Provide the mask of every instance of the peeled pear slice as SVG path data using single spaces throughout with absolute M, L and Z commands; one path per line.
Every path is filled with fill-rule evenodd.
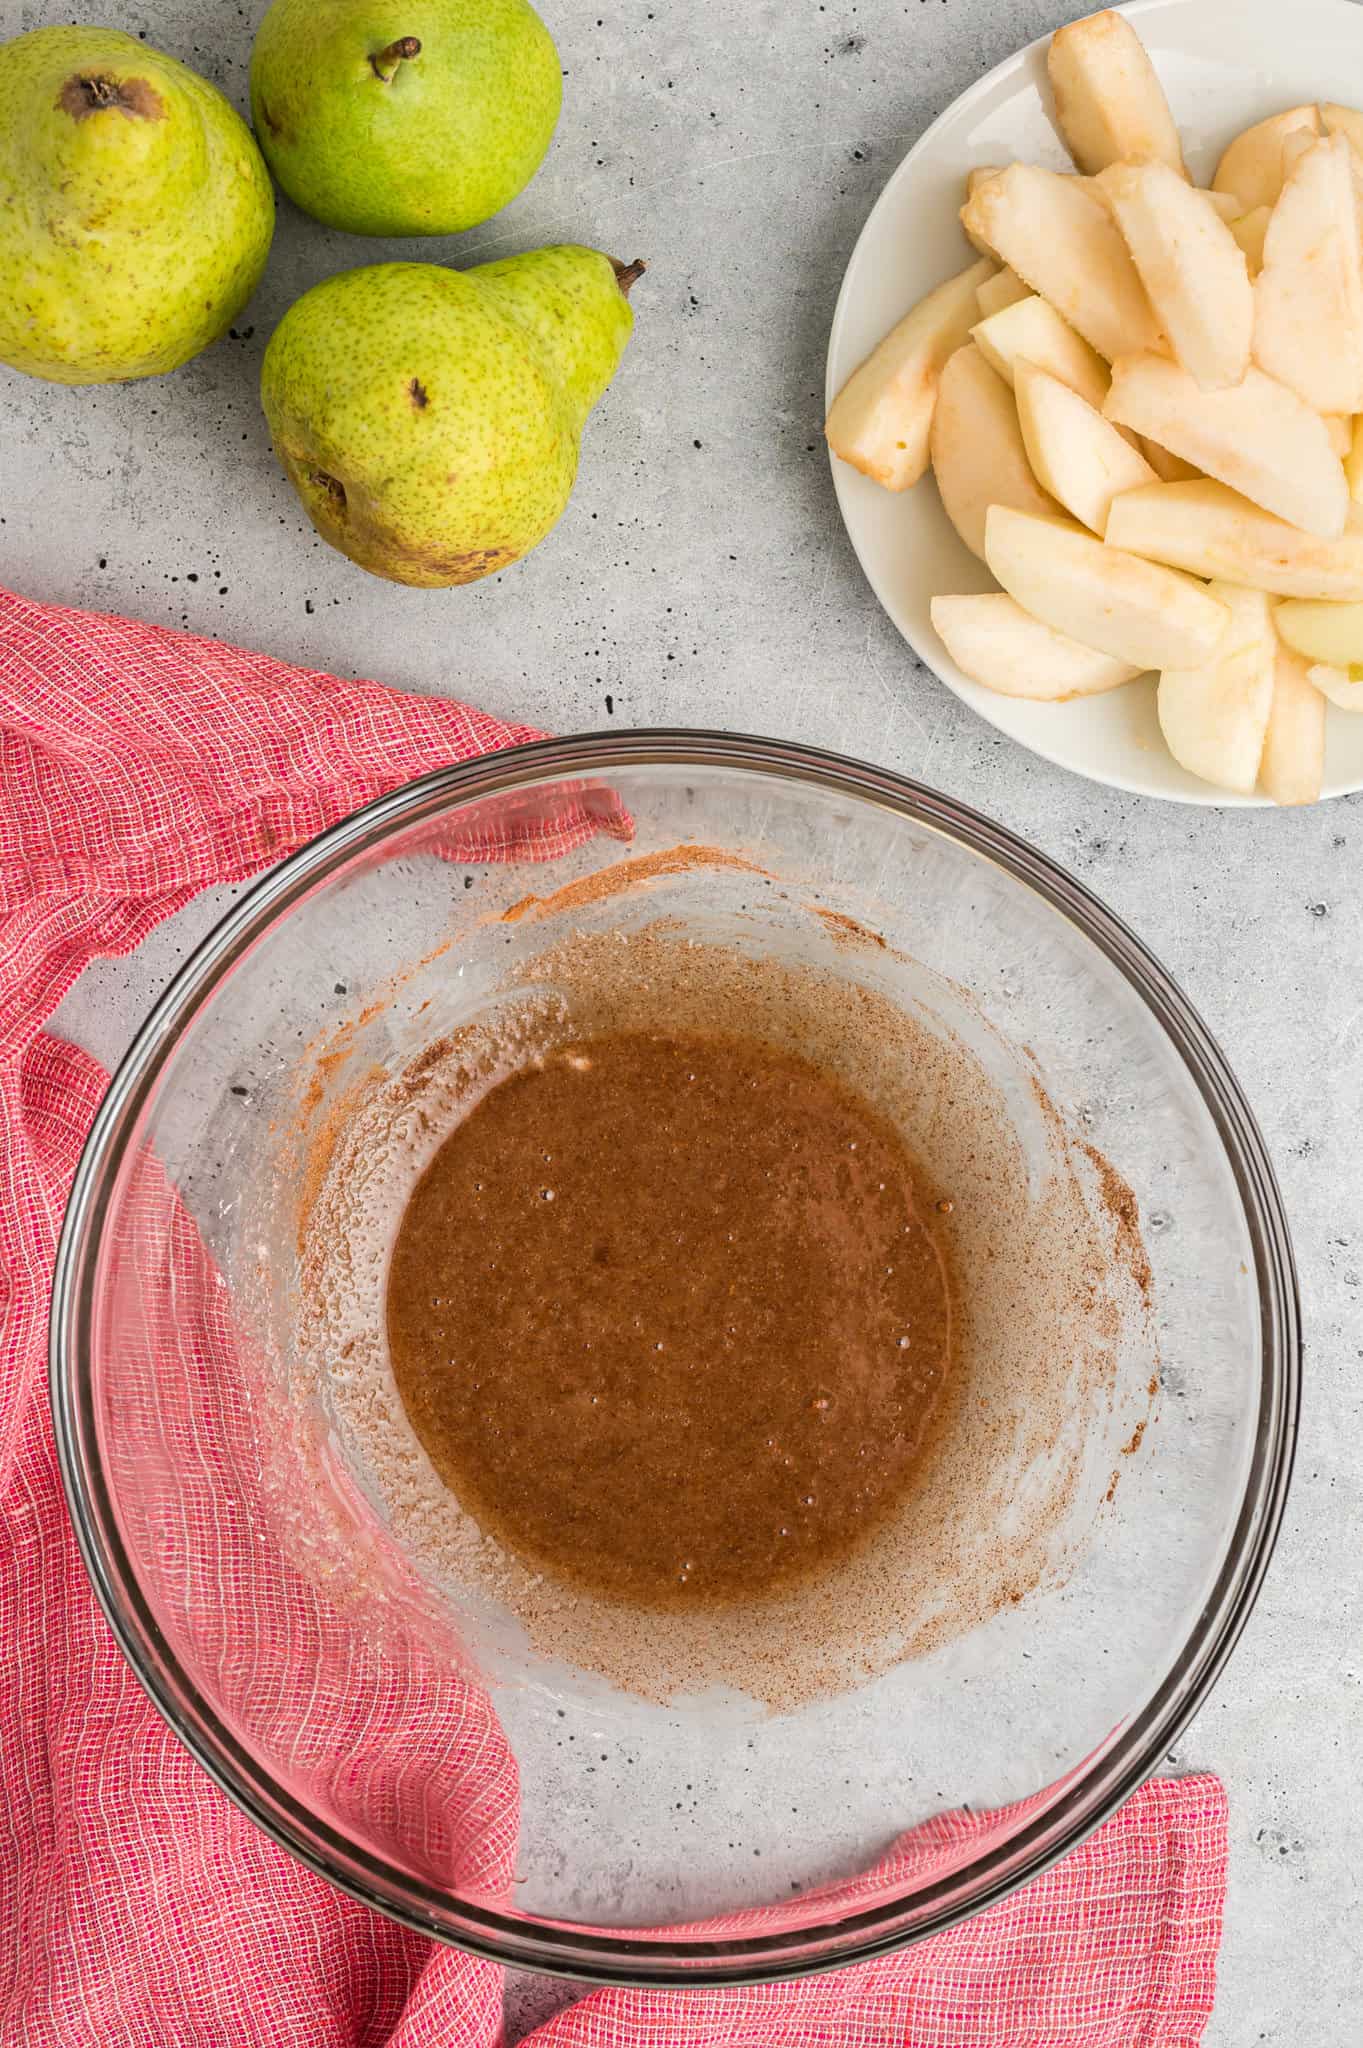
M 1028 614 L 1005 592 L 968 596 L 941 596 L 931 599 L 931 620 L 950 656 L 969 678 L 1001 694 L 1036 701 L 1056 702 L 1106 692 L 1134 678 L 1140 670 L 1080 644 Z
M 1011 385 L 1014 380 L 1014 366 L 1018 359 L 1027 359 L 1068 385 L 1095 408 L 1101 408 L 1110 382 L 1106 363 L 1043 298 L 1031 295 L 988 317 L 972 329 L 972 337 L 991 366 Z
M 1320 413 L 1363 411 L 1363 249 L 1350 146 L 1342 135 L 1318 141 L 1297 162 L 1274 209 L 1265 238 L 1263 266 L 1254 286 L 1255 308 L 1254 354 L 1259 365 Z
M 1337 603 L 1296 600 L 1280 604 L 1274 615 L 1279 638 L 1309 661 L 1343 669 L 1363 664 L 1363 602 Z
M 1000 174 L 1003 166 L 979 166 L 968 172 L 966 180 L 966 196 L 967 202 L 982 183 Z M 997 260 L 995 253 L 981 238 L 967 227 L 964 231 L 973 247 L 981 254 Z
M 1321 132 L 1320 116 L 1315 105 L 1301 105 L 1268 118 L 1242 132 L 1224 152 L 1213 180 L 1214 191 L 1233 193 L 1245 214 L 1262 206 L 1273 207 L 1283 186 L 1282 150 L 1285 137 L 1303 129 L 1316 136 Z
M 1199 778 L 1244 795 L 1253 792 L 1258 778 L 1273 701 L 1276 650 L 1270 600 L 1263 592 L 1213 582 L 1207 595 L 1220 603 L 1228 624 L 1211 658 L 1184 668 L 1167 667 L 1161 674 L 1158 689 L 1158 716 L 1163 734 L 1175 761 Z
M 966 341 L 978 313 L 977 292 L 994 267 L 984 259 L 932 291 L 909 312 L 852 375 L 833 402 L 825 426 L 826 439 L 836 455 L 890 490 L 904 490 L 916 482 L 928 466 L 931 422 L 941 370 L 953 352 Z
M 1229 226 L 1231 234 L 1244 254 L 1251 279 L 1257 276 L 1262 267 L 1265 238 L 1272 211 L 1270 206 L 1260 206 L 1230 221 Z
M 1309 684 L 1327 701 L 1343 711 L 1356 714 L 1363 711 L 1363 667 L 1339 668 L 1326 664 L 1308 666 L 1306 673 Z
M 988 279 L 979 287 L 976 295 L 981 318 L 986 318 L 1032 295 L 1029 288 L 1012 270 L 1005 266 L 995 276 Z
M 986 519 L 986 560 L 1001 585 L 1027 612 L 1084 645 L 1141 669 L 1187 666 L 1209 659 L 1226 627 L 1226 610 L 1195 581 L 1105 545 L 1074 522 L 1028 515 L 995 505 Z
M 1058 507 L 1036 480 L 1028 461 L 1013 393 L 973 345 L 966 345 L 951 356 L 942 373 L 930 440 L 931 462 L 945 511 L 966 546 L 983 560 L 986 513 L 994 502 L 1041 515 L 1056 513 Z
M 1254 297 L 1244 253 L 1208 198 L 1163 162 L 1113 164 L 1102 175 L 1100 181 L 1155 314 L 1167 334 L 1180 364 L 1203 389 L 1217 390 L 1240 383 L 1249 364 L 1254 320 Z
M 1126 158 L 1156 158 L 1185 176 L 1178 132 L 1165 95 L 1141 40 L 1124 16 L 1107 9 L 1063 27 L 1050 40 L 1047 63 L 1055 101 L 1057 125 L 1080 171 L 1096 174 L 1112 163 Z
M 1069 386 L 1031 362 L 1020 358 L 1015 365 L 1014 392 L 1023 445 L 1034 477 L 1064 508 L 1099 536 L 1103 535 L 1112 498 L 1120 493 L 1157 480 L 1153 469 L 1114 425 Z
M 1363 414 L 1353 420 L 1350 450 L 1343 461 L 1351 497 L 1356 503 L 1363 502 Z
M 1284 806 L 1312 804 L 1319 799 L 1324 769 L 1325 743 L 1325 698 L 1309 681 L 1304 660 L 1279 643 L 1275 655 L 1273 690 L 1269 720 L 1260 764 L 1259 783 L 1272 802 Z
M 1203 474 L 1194 465 L 1187 462 L 1147 436 L 1138 436 L 1139 447 L 1160 481 L 1174 482 L 1191 480 Z
M 1354 421 L 1348 414 L 1320 415 L 1325 427 L 1332 454 L 1342 462 L 1352 451 Z
M 1228 224 L 1239 217 L 1241 208 L 1233 195 L 1217 193 L 1207 188 L 1196 187 L 1202 198 L 1213 207 L 1219 218 Z M 1074 181 L 1098 200 L 1111 212 L 1111 205 L 1100 174 L 1092 177 L 1075 174 Z
M 963 212 L 964 224 L 1049 303 L 1102 356 L 1107 358 L 1139 348 L 1158 349 L 1164 339 L 1125 245 L 1107 209 L 1076 179 L 1018 162 L 978 187 Z
M 1315 537 L 1271 515 L 1219 481 L 1202 480 L 1148 485 L 1113 500 L 1105 536 L 1109 545 L 1205 577 L 1264 590 L 1283 596 L 1353 601 L 1363 599 L 1363 508 L 1351 505 L 1343 534 L 1334 540 Z
M 1321 103 L 1319 110 L 1321 122 L 1327 135 L 1344 134 L 1356 154 L 1363 161 L 1363 112 L 1358 109 L 1336 103 Z
M 1104 409 L 1107 418 L 1146 434 L 1258 505 L 1310 533 L 1333 539 L 1343 532 L 1350 499 L 1340 459 L 1332 450 L 1324 421 L 1287 388 L 1253 367 L 1233 388 L 1210 391 L 1200 388 L 1188 371 L 1164 357 L 1145 355 L 1117 359 Z
M 1289 180 L 1297 164 L 1306 153 L 1314 147 L 1319 138 L 1306 130 L 1297 130 L 1286 136 L 1282 146 L 1282 168 L 1284 185 Z

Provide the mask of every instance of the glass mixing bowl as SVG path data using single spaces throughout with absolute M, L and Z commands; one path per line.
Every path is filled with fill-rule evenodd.
M 758 1980 L 844 1964 L 933 1932 L 999 1898 L 1075 1845 L 1152 1771 L 1206 1695 L 1250 1611 L 1283 1512 L 1299 1391 L 1298 1315 L 1289 1234 L 1260 1134 L 1222 1055 L 1186 1001 L 1132 934 L 1070 877 L 981 816 L 893 774 L 790 745 L 716 735 L 646 732 L 543 743 L 439 771 L 350 817 L 268 874 L 228 913 L 154 1006 L 106 1094 L 75 1180 L 57 1262 L 51 1327 L 52 1391 L 62 1470 L 86 1566 L 124 1652 L 165 1718 L 215 1780 L 280 1844 L 353 1895 L 427 1933 L 511 1964 L 611 1981 L 693 1984 Z M 432 1535 L 430 1474 L 378 1364 L 357 1365 L 381 1324 L 382 1257 L 328 1235 L 326 1202 L 393 1195 L 355 1120 L 387 1087 L 388 1114 L 422 1119 L 431 1051 L 516 990 L 548 947 L 572 937 L 627 947 L 645 927 L 703 960 L 714 946 L 837 986 L 843 1004 L 892 1003 L 991 1095 L 1026 1232 L 1061 1198 L 1080 1200 L 1126 1290 L 1081 1387 L 1074 1361 L 1095 1336 L 1054 1309 L 1040 1264 L 997 1339 L 1062 1397 L 1046 1428 L 995 1374 L 992 1466 L 938 1570 L 944 1602 L 978 1565 L 986 1592 L 968 1614 L 915 1616 L 894 1655 L 775 1708 L 737 1683 L 649 1698 L 563 1654 L 461 1579 Z M 320 1308 L 305 1267 L 354 1267 Z M 1057 1504 L 1038 1543 L 1023 1525 L 1041 1496 Z

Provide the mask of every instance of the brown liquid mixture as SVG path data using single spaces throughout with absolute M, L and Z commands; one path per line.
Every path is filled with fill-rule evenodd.
M 638 1607 L 684 1609 L 752 1596 L 845 1557 L 902 1500 L 948 1372 L 950 1308 L 944 1261 L 921 1216 L 914 1165 L 895 1131 L 848 1087 L 804 1061 L 749 1038 L 620 1033 L 566 1043 L 492 1087 L 446 1140 L 414 1190 L 400 1224 L 388 1278 L 387 1319 L 392 1370 L 411 1421 L 442 1479 L 486 1533 L 540 1572 Z

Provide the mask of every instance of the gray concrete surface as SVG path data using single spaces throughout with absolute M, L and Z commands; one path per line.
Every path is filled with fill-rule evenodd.
M 1051 769 L 994 735 L 909 656 L 867 589 L 840 528 L 819 435 L 824 340 L 845 259 L 883 180 L 924 124 L 991 63 L 1078 8 L 1042 0 L 756 0 L 740 9 L 712 0 L 545 0 L 567 72 L 565 116 L 548 165 L 529 193 L 495 223 L 436 253 L 464 260 L 568 237 L 651 258 L 629 359 L 588 435 L 577 496 L 556 534 L 522 566 L 466 592 L 411 593 L 369 579 L 314 539 L 270 455 L 255 393 L 260 354 L 274 321 L 303 287 L 375 248 L 313 227 L 284 207 L 268 277 L 232 337 L 169 381 L 92 391 L 56 390 L 0 372 L 0 578 L 27 594 L 116 609 L 241 640 L 309 664 L 469 698 L 559 730 L 670 722 L 765 730 L 868 756 L 944 787 L 1035 841 L 1107 899 L 1163 957 L 1220 1036 L 1266 1128 L 1294 1221 L 1307 1318 L 1306 1403 L 1296 1483 L 1275 1565 L 1241 1650 L 1175 1759 L 1221 1771 L 1232 1795 L 1232 1877 L 1212 2048 L 1304 2040 L 1348 2048 L 1363 2027 L 1363 1936 L 1357 1840 L 1363 1797 L 1363 1474 L 1360 1470 L 1363 1253 L 1363 936 L 1359 918 L 1363 809 L 1356 799 L 1297 814 L 1196 811 L 1125 799 Z M 198 66 L 242 104 L 257 0 L 105 0 L 98 13 Z M 159 980 L 210 919 L 200 902 L 129 962 L 99 968 L 65 1008 L 67 1027 L 113 1058 Z M 69 17 L 66 7 L 0 0 L 3 33 Z M 519 2030 L 563 1994 L 531 1982 L 512 1986 L 511 2019 Z

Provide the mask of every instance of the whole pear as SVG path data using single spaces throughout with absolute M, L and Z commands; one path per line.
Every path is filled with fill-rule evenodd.
M 643 265 L 624 266 L 586 247 L 561 245 L 459 271 L 426 264 L 387 264 L 342 272 L 313 287 L 286 313 L 268 344 L 262 368 L 262 400 L 275 448 L 318 533 L 365 568 L 392 581 L 428 587 L 468 583 L 503 568 L 533 548 L 561 517 L 575 478 L 582 425 L 614 374 L 633 324 L 626 292 Z
M 520 192 L 538 169 L 552 137 L 561 104 L 562 74 L 554 42 L 528 0 L 274 0 L 257 33 L 251 64 L 251 101 L 256 133 L 279 186 L 298 206 L 333 228 L 371 235 L 425 235 L 459 232 L 490 218 Z
M 274 207 L 269 175 L 248 129 L 224 98 L 195 72 L 119 31 L 54 25 L 0 44 L 0 360 L 28 374 L 74 385 L 150 376 L 173 369 L 218 337 L 244 305 L 263 270 L 273 231 Z

